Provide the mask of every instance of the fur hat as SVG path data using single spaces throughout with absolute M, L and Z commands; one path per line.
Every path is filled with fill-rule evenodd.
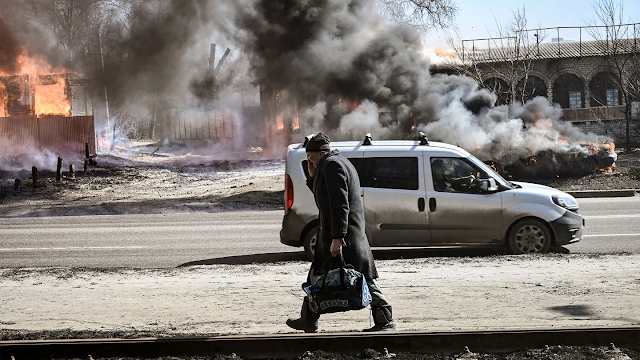
M 311 152 L 330 151 L 330 141 L 329 137 L 322 132 L 315 135 L 310 139 L 306 145 L 306 152 Z

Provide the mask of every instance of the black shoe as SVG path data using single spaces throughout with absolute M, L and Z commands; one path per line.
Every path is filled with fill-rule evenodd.
M 304 320 L 301 318 L 297 319 L 288 319 L 286 322 L 287 325 L 292 328 L 296 330 L 301 330 L 305 332 L 306 333 L 316 333 L 318 330 L 318 323 L 317 321 L 313 322 Z
M 364 332 L 368 332 L 387 331 L 397 331 L 396 323 L 392 321 L 385 324 L 375 324 L 373 327 L 361 330 Z
M 370 328 L 362 330 L 364 332 L 389 331 L 397 331 L 396 325 L 392 317 L 392 309 L 390 305 L 382 306 L 383 307 L 374 306 L 373 305 L 371 309 L 374 320 L 374 326 Z

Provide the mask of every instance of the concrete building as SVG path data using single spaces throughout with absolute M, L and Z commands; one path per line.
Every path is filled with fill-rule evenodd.
M 640 142 L 640 41 L 637 37 L 614 40 L 580 41 L 565 41 L 555 37 L 552 42 L 542 43 L 535 41 L 528 43 L 516 37 L 472 40 L 464 40 L 457 64 L 433 67 L 433 72 L 459 73 L 474 77 L 482 87 L 488 88 L 498 95 L 497 105 L 527 100 L 537 96 L 542 96 L 563 109 L 563 120 L 568 121 L 588 132 L 610 136 L 618 143 L 623 143 L 626 136 L 626 117 L 630 118 L 630 141 L 637 146 Z

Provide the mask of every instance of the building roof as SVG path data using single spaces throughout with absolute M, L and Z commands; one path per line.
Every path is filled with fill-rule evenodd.
M 577 58 L 589 56 L 602 56 L 616 54 L 631 54 L 640 52 L 640 39 L 636 38 L 629 39 L 585 41 L 574 41 L 543 43 L 479 49 L 469 49 L 469 46 L 465 47 L 462 57 L 462 61 L 485 62 L 500 62 L 514 60 L 539 59 Z

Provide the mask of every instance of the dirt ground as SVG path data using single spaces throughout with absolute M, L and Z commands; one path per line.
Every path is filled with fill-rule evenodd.
M 3 295 L 0 310 L 0 339 L 77 338 L 288 333 L 285 318 L 297 316 L 303 292 L 300 287 L 309 264 L 300 261 L 264 264 L 196 266 L 172 269 L 74 269 L 70 268 L 0 269 L 0 291 Z M 383 288 L 394 309 L 394 315 L 400 330 L 411 331 L 618 326 L 639 325 L 640 254 L 594 255 L 549 254 L 537 256 L 442 257 L 377 261 Z M 223 211 L 282 208 L 284 160 L 227 160 L 199 155 L 164 155 L 159 153 L 125 157 L 115 153 L 96 157 L 97 164 L 83 174 L 80 162 L 74 179 L 66 171 L 61 182 L 55 182 L 55 172 L 42 170 L 37 188 L 32 186 L 30 170 L 0 172 L 0 217 Z M 536 180 L 566 191 L 640 188 L 640 151 L 621 155 L 613 173 L 589 175 L 578 179 Z M 554 347 L 509 354 L 476 354 L 476 359 L 640 359 L 637 352 L 629 349 L 587 348 Z M 359 331 L 372 325 L 368 310 L 322 316 L 321 332 Z M 463 359 L 466 354 L 462 353 L 425 355 L 397 354 L 398 359 Z M 299 359 L 351 359 L 345 355 L 309 353 Z M 354 356 L 361 359 L 386 357 L 374 351 Z M 15 178 L 21 179 L 20 189 L 14 190 Z
M 170 269 L 84 269 L 52 268 L 0 270 L 0 286 L 3 296 L 3 305 L 0 309 L 0 339 L 10 339 L 58 336 L 85 337 L 123 336 L 128 337 L 190 335 L 269 334 L 293 332 L 284 323 L 287 317 L 296 317 L 304 292 L 299 288 L 309 265 L 304 262 L 282 262 L 264 264 L 199 266 Z M 640 292 L 640 255 L 603 255 L 550 254 L 538 256 L 496 256 L 452 258 L 444 257 L 377 261 L 383 289 L 394 310 L 399 329 L 409 331 L 469 330 L 475 329 L 562 328 L 640 325 L 640 309 L 637 305 Z M 371 325 L 369 312 L 365 310 L 322 316 L 320 329 L 324 332 L 358 331 Z
M 89 215 L 138 214 L 201 211 L 225 211 L 247 209 L 279 209 L 283 208 L 284 174 L 285 163 L 283 159 L 259 160 L 260 155 L 254 153 L 232 154 L 228 158 L 253 160 L 226 160 L 224 155 L 198 155 L 140 151 L 134 152 L 116 151 L 112 154 L 95 157 L 96 165 L 92 166 L 83 174 L 83 158 L 65 159 L 63 177 L 60 182 L 56 182 L 55 165 L 40 170 L 37 186 L 33 186 L 30 170 L 24 169 L 0 170 L 0 217 Z M 544 184 L 566 191 L 597 190 L 640 189 L 640 149 L 620 154 L 612 173 L 596 173 L 579 178 L 527 179 L 516 179 Z M 68 164 L 74 164 L 77 170 L 74 178 L 69 177 Z M 20 189 L 14 189 L 16 179 L 20 179 Z

